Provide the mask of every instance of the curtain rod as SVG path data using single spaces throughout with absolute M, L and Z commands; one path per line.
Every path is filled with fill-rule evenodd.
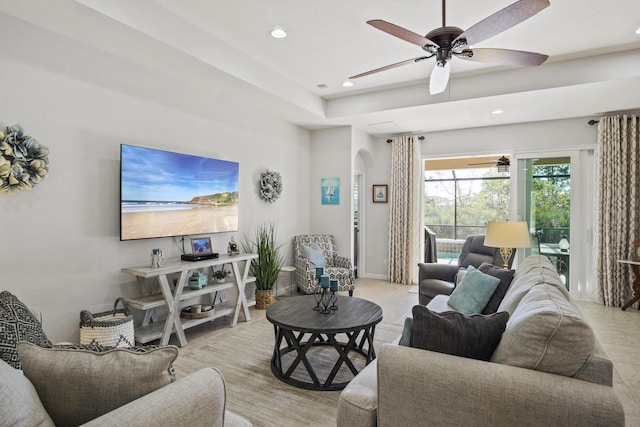
M 587 122 L 589 125 L 594 125 L 600 122 L 599 121 L 599 120 L 592 119 Z M 631 118 L 626 119 L 629 120 L 631 120 Z
M 426 138 L 425 137 L 421 135 L 422 136 L 418 136 L 418 140 L 422 141 Z M 391 143 L 392 141 L 392 139 L 387 139 L 386 141 L 387 143 Z

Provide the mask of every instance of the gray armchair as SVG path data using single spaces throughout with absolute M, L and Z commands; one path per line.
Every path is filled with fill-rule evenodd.
M 502 259 L 498 248 L 488 247 L 484 246 L 484 235 L 472 235 L 467 238 L 462 248 L 457 265 L 447 264 L 422 263 L 418 264 L 419 270 L 419 304 L 424 305 L 428 304 L 431 299 L 437 295 L 442 294 L 449 295 L 455 287 L 455 278 L 460 268 L 465 268 L 471 265 L 477 268 L 484 262 L 489 262 L 495 265 L 502 266 Z M 514 250 L 508 264 L 510 268 L 512 264 L 515 252 Z
M 316 273 L 309 260 L 302 255 L 300 248 L 302 244 L 309 246 L 316 243 L 320 248 L 324 256 L 325 264 L 325 273 L 329 275 L 331 279 L 338 279 L 339 283 L 338 291 L 348 291 L 352 297 L 355 286 L 355 279 L 351 259 L 347 257 L 341 256 L 336 252 L 334 236 L 316 234 L 314 235 L 299 235 L 294 237 L 295 280 L 298 292 L 312 293 L 315 288 Z

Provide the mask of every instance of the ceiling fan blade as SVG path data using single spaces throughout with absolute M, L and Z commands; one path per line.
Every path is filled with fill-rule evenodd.
M 450 70 L 450 61 L 446 61 L 443 63 L 436 63 L 432 71 L 429 82 L 430 94 L 434 95 L 443 92 L 446 88 L 449 80 Z
M 365 76 L 383 71 L 394 68 L 412 63 L 416 63 L 426 59 L 431 56 L 425 56 L 403 61 L 396 63 L 365 72 L 349 77 L 349 79 L 353 79 Z
M 506 65 L 525 66 L 535 66 L 540 65 L 547 60 L 548 55 L 531 52 L 503 49 L 486 48 L 482 49 L 466 49 L 458 54 L 453 53 L 457 57 L 466 60 L 476 62 L 486 62 Z
M 412 43 L 421 47 L 428 45 L 439 47 L 436 43 L 418 34 L 404 28 L 388 22 L 387 21 L 376 19 L 378 20 L 373 20 L 367 21 L 368 24 L 378 29 L 403 40 Z
M 475 24 L 457 37 L 452 44 L 455 45 L 457 41 L 466 40 L 467 45 L 473 45 L 492 37 L 531 17 L 550 5 L 549 0 L 519 0 Z

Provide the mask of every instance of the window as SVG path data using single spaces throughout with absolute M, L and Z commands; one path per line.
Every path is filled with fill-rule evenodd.
M 498 172 L 493 163 L 489 163 L 492 167 L 429 170 L 428 160 L 425 172 L 424 224 L 437 234 L 438 258 L 457 258 L 462 244 L 469 235 L 485 233 L 487 221 L 508 219 L 510 210 L 510 181 L 508 172 Z M 464 160 L 463 166 L 476 159 L 457 159 Z

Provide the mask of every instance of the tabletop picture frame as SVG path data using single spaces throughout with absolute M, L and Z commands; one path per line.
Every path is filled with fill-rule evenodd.
M 213 253 L 211 241 L 210 237 L 200 237 L 191 239 L 192 253 L 195 254 L 209 254 Z
M 388 203 L 388 185 L 384 184 L 374 184 L 372 187 L 372 198 L 374 203 Z
M 640 240 L 636 240 L 633 244 L 633 248 L 632 259 L 633 261 L 640 262 Z

